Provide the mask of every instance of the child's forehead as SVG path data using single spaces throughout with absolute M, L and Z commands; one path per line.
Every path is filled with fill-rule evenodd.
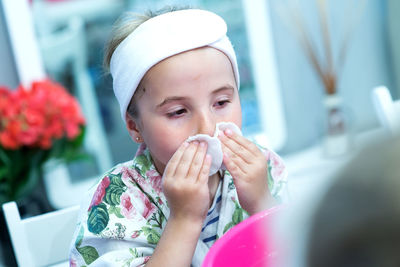
M 173 76 L 178 76 L 183 72 L 185 74 L 191 74 L 194 76 L 198 76 L 200 70 L 204 69 L 211 70 L 208 72 L 213 73 L 213 69 L 212 67 L 216 64 L 223 66 L 229 67 L 233 70 L 231 62 L 227 56 L 222 52 L 216 49 L 211 47 L 207 46 L 187 51 L 171 56 L 159 62 L 153 66 L 148 70 L 144 76 L 143 80 L 154 78 L 155 74 L 161 74 Z M 182 72 L 176 73 L 173 71 L 182 71 Z
M 166 59 L 152 67 L 145 75 L 142 82 L 142 86 L 152 90 L 157 90 L 162 91 L 159 93 L 167 94 L 171 92 L 179 92 L 186 93 L 188 90 L 195 91 L 200 88 L 206 91 L 215 90 L 224 87 L 230 87 L 235 88 L 235 77 L 231 63 L 227 56 L 223 53 L 213 48 L 208 47 L 185 52 Z

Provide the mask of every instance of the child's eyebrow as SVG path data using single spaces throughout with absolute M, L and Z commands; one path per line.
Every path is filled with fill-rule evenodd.
M 225 85 L 219 88 L 214 90 L 212 93 L 212 94 L 216 94 L 222 91 L 227 90 L 234 91 L 235 89 L 234 87 L 228 84 L 226 85 Z
M 158 108 L 159 108 L 170 102 L 182 100 L 186 99 L 186 97 L 178 96 L 170 96 L 172 97 L 168 97 L 164 99 L 161 103 L 156 106 Z

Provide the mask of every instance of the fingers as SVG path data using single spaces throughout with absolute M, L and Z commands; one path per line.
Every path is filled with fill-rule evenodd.
M 198 141 L 194 141 L 190 143 L 189 144 L 185 151 L 184 151 L 179 163 L 178 163 L 175 171 L 174 176 L 178 178 L 182 178 L 187 176 L 191 165 L 198 148 L 199 143 Z
M 188 175 L 187 176 L 188 178 L 192 178 L 193 180 L 197 180 L 199 174 L 203 166 L 207 150 L 207 145 L 205 142 L 201 142 L 197 144 L 197 150 L 193 157 L 193 158 L 189 167 Z
M 174 176 L 175 172 L 176 174 L 176 169 L 186 149 L 189 145 L 189 143 L 185 141 L 181 145 L 178 149 L 173 155 L 169 161 L 166 167 L 165 174 L 168 177 Z
M 203 142 L 194 141 L 190 143 L 185 142 L 181 145 L 171 158 L 167 165 L 165 173 L 166 177 L 174 177 L 174 179 L 191 179 L 195 182 L 199 180 L 201 173 L 203 179 L 203 173 L 207 173 L 206 179 L 208 178 L 209 168 L 210 170 L 211 161 L 210 157 L 206 157 L 207 147 L 207 143 Z
M 208 182 L 209 174 L 212 160 L 212 156 L 208 154 L 205 157 L 202 167 L 198 176 L 197 182 L 203 184 Z
M 232 173 L 230 174 L 235 174 L 237 175 L 246 173 L 246 170 L 249 164 L 248 162 L 244 160 L 232 151 L 227 147 L 225 147 L 225 150 L 223 154 L 223 161 L 228 170 Z
M 240 135 L 236 134 L 229 130 L 225 130 L 219 137 L 224 146 L 224 150 L 228 155 L 233 160 L 238 157 L 243 161 L 249 164 L 251 163 L 250 160 L 260 152 L 256 145 L 247 139 Z

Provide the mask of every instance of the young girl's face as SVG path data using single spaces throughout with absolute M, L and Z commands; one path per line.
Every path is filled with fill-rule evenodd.
M 219 50 L 209 47 L 204 47 L 179 54 L 166 59 L 152 67 L 145 75 L 139 89 L 144 89 L 144 94 L 137 100 L 139 116 L 134 122 L 135 130 L 130 126 L 130 134 L 134 137 L 140 135 L 149 149 L 158 172 L 163 173 L 166 165 L 179 146 L 190 136 L 198 134 L 206 134 L 212 136 L 215 131 L 216 122 L 232 122 L 241 128 L 241 110 L 239 96 L 232 67 L 229 58 Z

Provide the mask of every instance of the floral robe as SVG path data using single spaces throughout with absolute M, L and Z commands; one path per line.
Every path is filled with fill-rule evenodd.
M 148 150 L 143 144 L 138 150 L 133 160 L 116 166 L 106 173 L 96 186 L 91 189 L 83 202 L 76 230 L 71 244 L 70 259 L 70 266 L 143 266 L 148 261 L 154 250 L 166 224 L 170 211 L 165 197 L 162 191 L 161 176 L 156 170 Z M 225 171 L 222 181 L 222 201 L 216 235 L 219 237 L 232 227 L 248 217 L 247 213 L 240 206 L 233 180 L 229 172 Z M 264 150 L 268 164 L 268 184 L 273 196 L 279 199 L 286 182 L 286 171 L 281 158 L 271 151 Z M 192 262 L 192 266 L 200 266 L 208 250 L 207 246 L 199 239 Z

